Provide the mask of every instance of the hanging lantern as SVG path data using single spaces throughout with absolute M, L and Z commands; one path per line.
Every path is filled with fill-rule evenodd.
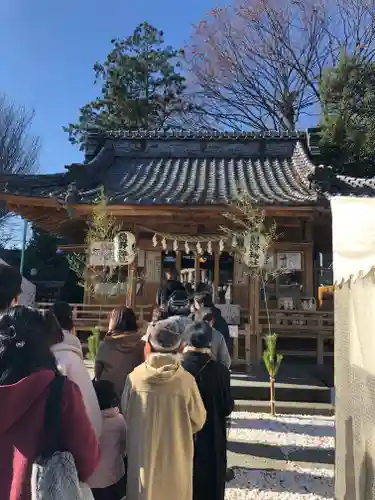
M 219 248 L 220 252 L 223 252 L 224 248 L 224 241 L 221 239 L 220 238 L 219 244 Z
M 207 247 L 207 251 L 209 255 L 212 255 L 213 251 L 212 250 L 212 242 L 210 241 L 208 241 Z
M 136 253 L 135 250 L 135 246 L 136 240 L 135 235 L 129 232 L 123 231 L 116 235 L 113 242 L 114 246 L 114 261 L 120 265 L 129 265 L 134 261 Z
M 232 239 L 232 247 L 235 248 L 237 247 L 237 238 L 235 234 Z
M 165 238 L 163 238 L 161 242 L 162 248 L 165 252 L 167 249 L 167 242 Z
M 158 244 L 157 236 L 155 233 L 152 239 L 153 246 L 156 247 Z
M 185 245 L 185 252 L 186 254 L 190 254 L 190 248 L 188 243 L 186 240 Z
M 173 249 L 176 253 L 177 252 L 179 247 L 178 242 L 179 241 L 175 240 L 173 242 Z
M 202 247 L 199 241 L 196 246 L 197 251 L 198 255 L 202 255 L 203 251 Z

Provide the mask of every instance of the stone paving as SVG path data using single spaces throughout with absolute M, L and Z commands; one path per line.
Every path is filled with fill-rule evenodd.
M 334 500 L 334 437 L 335 429 L 333 417 L 280 415 L 273 419 L 269 414 L 236 412 L 232 416 L 232 424 L 229 432 L 228 453 L 228 465 L 233 468 L 235 478 L 227 484 L 226 500 L 248 500 L 252 499 L 267 500 Z

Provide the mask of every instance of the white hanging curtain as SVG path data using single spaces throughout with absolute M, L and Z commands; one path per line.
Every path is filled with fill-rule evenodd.
M 352 276 L 355 280 L 360 276 L 368 273 L 375 265 L 375 198 L 367 198 L 342 197 L 339 196 L 332 199 L 331 203 L 333 227 L 333 258 L 334 280 L 337 285 L 348 281 Z

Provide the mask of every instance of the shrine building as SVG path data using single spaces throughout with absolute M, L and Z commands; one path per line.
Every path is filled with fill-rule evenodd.
M 186 132 L 124 132 L 104 134 L 93 131 L 87 138 L 84 163 L 67 165 L 63 173 L 32 175 L 6 175 L 0 179 L 0 198 L 6 201 L 9 210 L 22 216 L 41 228 L 61 235 L 69 243 L 62 248 L 66 252 L 85 252 L 85 236 L 94 205 L 102 189 L 108 201 L 108 208 L 123 230 L 133 233 L 136 238 L 137 257 L 133 269 L 136 285 L 132 289 L 132 305 L 136 309 L 154 306 L 157 289 L 167 268 L 176 267 L 183 281 L 190 283 L 193 289 L 203 283 L 211 290 L 217 304 L 238 305 L 241 311 L 235 357 L 260 359 L 262 344 L 261 339 L 268 328 L 264 304 L 267 299 L 272 330 L 280 335 L 280 347 L 286 356 L 313 355 L 320 365 L 332 356 L 333 321 L 331 213 L 324 183 L 314 181 L 323 169 L 319 169 L 319 152 L 309 132 L 200 133 Z M 282 266 L 285 271 L 261 286 L 260 282 L 249 278 L 241 261 L 234 254 L 230 240 L 224 238 L 220 228 L 225 222 L 223 214 L 240 193 L 248 194 L 254 206 L 263 209 L 267 220 L 276 222 L 278 236 L 268 256 L 275 267 Z M 126 299 L 129 266 L 125 266 L 115 277 L 116 291 L 108 299 L 111 304 L 123 304 Z M 95 296 L 86 295 L 85 303 L 100 304 L 112 285 L 107 283 L 97 287 Z

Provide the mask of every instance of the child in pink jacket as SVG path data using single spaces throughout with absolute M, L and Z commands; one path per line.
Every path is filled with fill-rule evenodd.
M 126 486 L 124 458 L 126 454 L 126 425 L 124 417 L 119 411 L 117 399 L 113 384 L 108 381 L 103 380 L 94 382 L 94 386 L 98 399 L 103 421 L 103 429 L 100 441 L 101 457 L 99 465 L 95 472 L 90 478 L 88 482 L 92 490 L 95 500 L 121 500 L 125 495 Z

